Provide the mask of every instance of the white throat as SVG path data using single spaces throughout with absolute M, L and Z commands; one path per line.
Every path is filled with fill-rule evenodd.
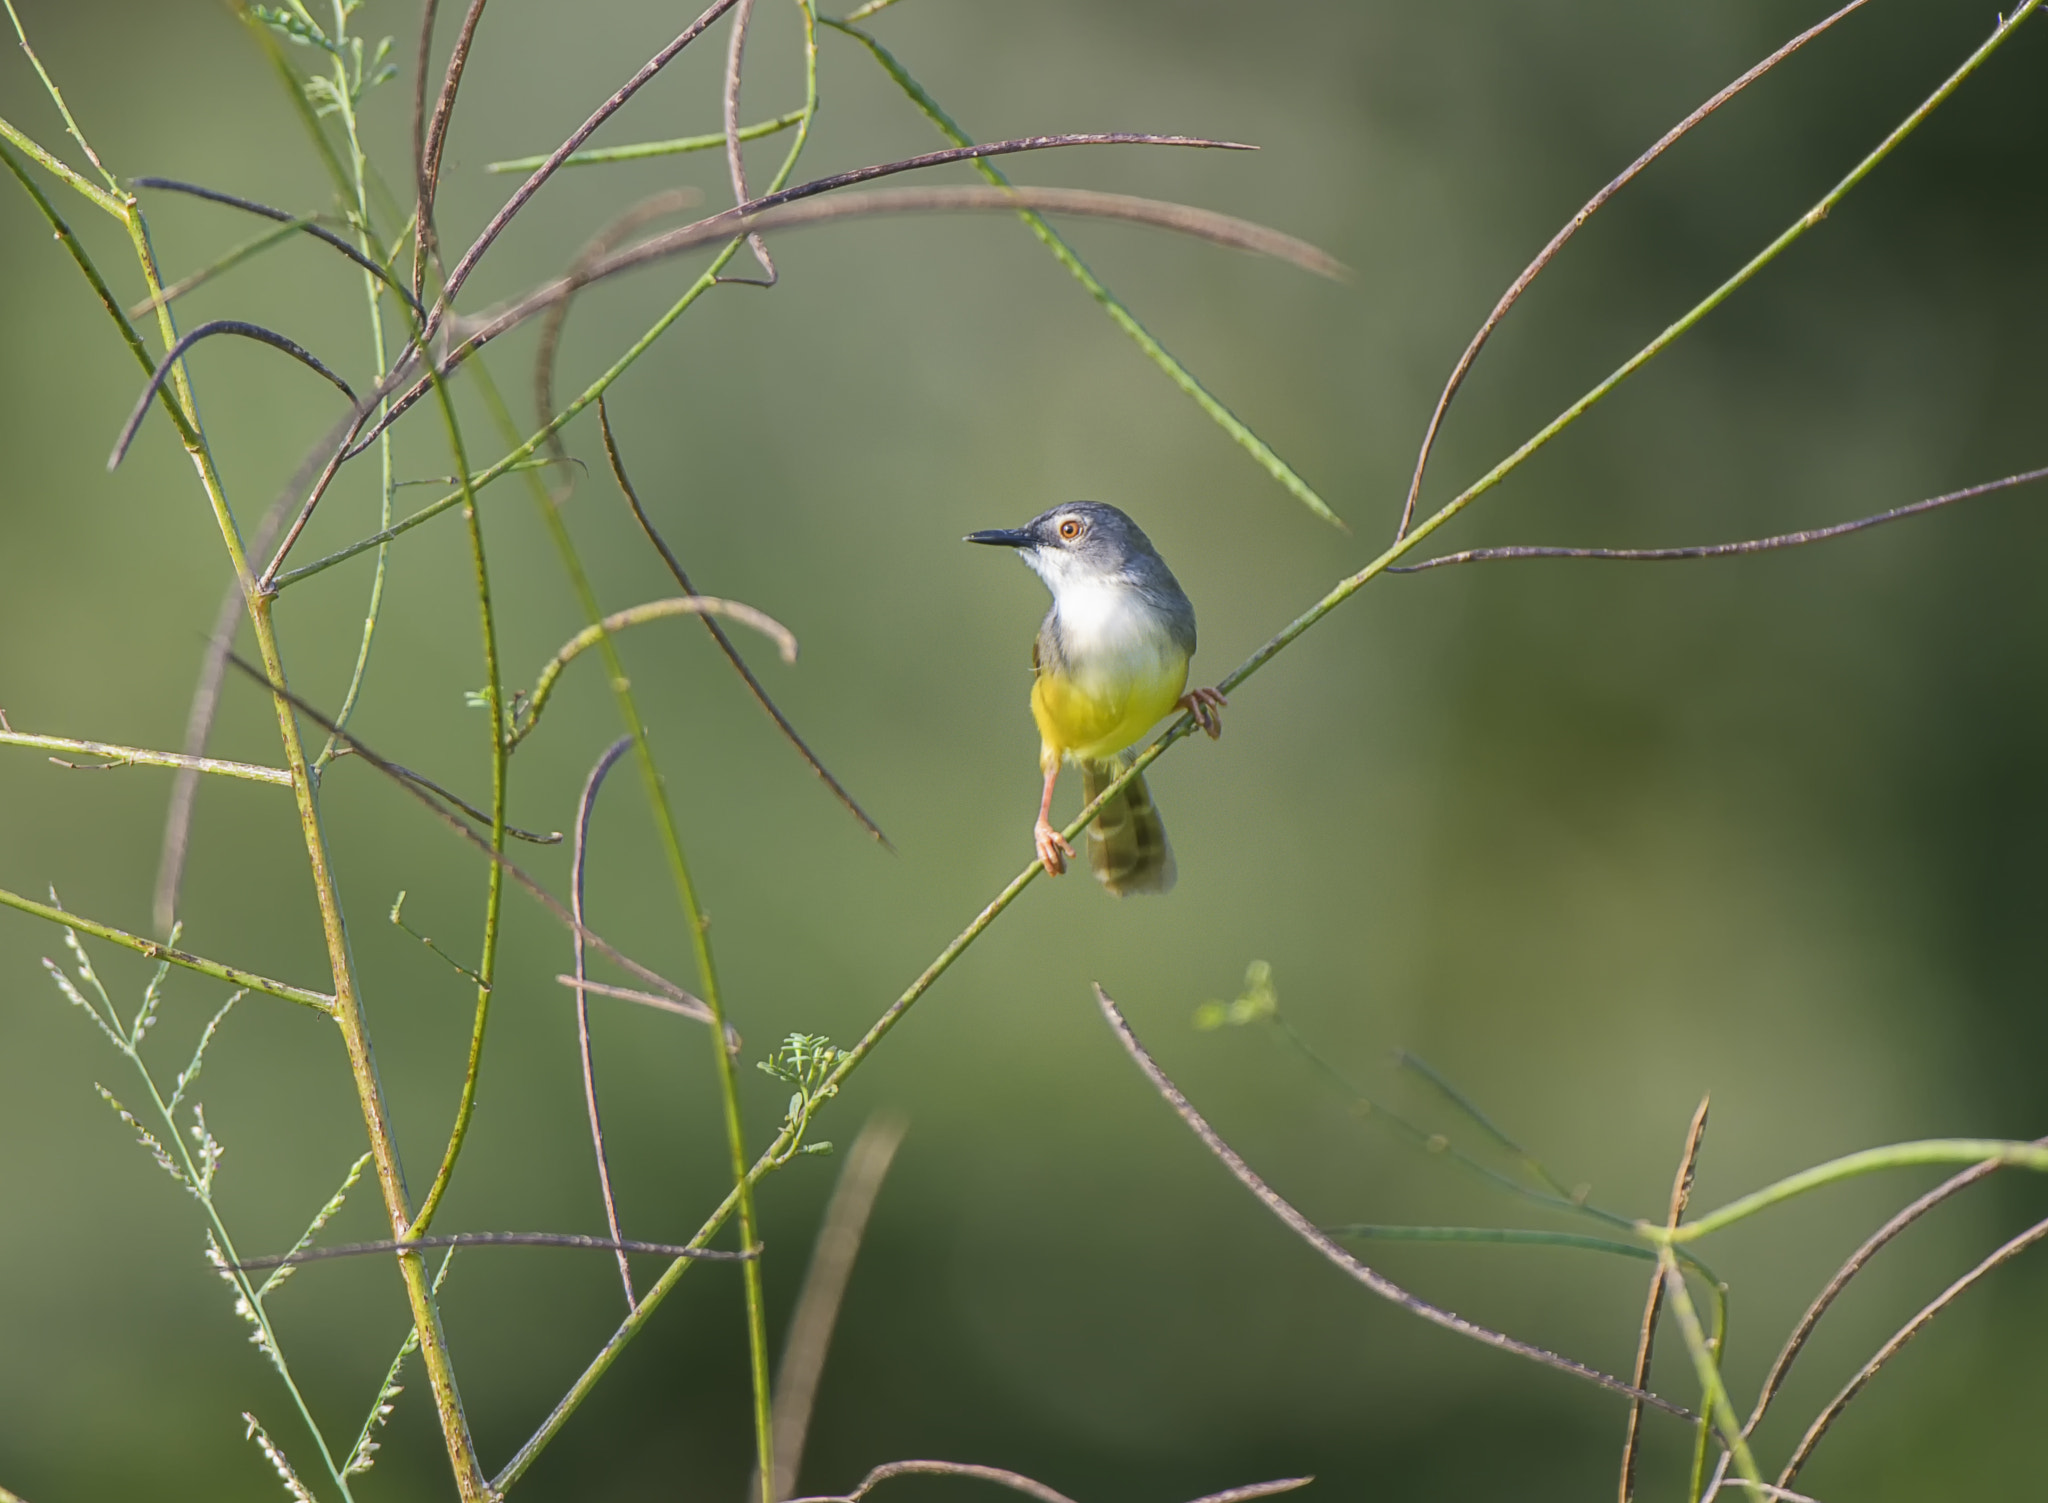
M 1171 647 L 1168 625 L 1146 596 L 1123 578 L 1087 568 L 1067 554 L 1028 550 L 1021 556 L 1045 582 L 1052 595 L 1061 643 L 1073 667 L 1086 677 L 1093 671 L 1128 671 L 1143 661 L 1163 660 Z

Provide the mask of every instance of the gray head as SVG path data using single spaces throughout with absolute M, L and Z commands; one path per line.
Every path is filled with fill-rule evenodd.
M 1044 579 L 1056 596 L 1068 582 L 1118 580 L 1143 587 L 1156 586 L 1159 576 L 1173 579 L 1148 537 L 1131 518 L 1113 505 L 1078 500 L 1052 508 L 1020 528 L 977 531 L 965 537 L 966 542 L 1016 548 L 1024 562 Z
M 1195 614 L 1181 587 L 1144 532 L 1121 510 L 1105 503 L 1078 501 L 1051 508 L 1021 528 L 978 531 L 965 537 L 967 542 L 1014 548 L 1025 563 L 1042 578 L 1055 600 L 1045 628 L 1053 633 L 1051 648 L 1041 635 L 1040 653 L 1060 651 L 1063 598 L 1100 600 L 1099 589 L 1107 585 L 1123 599 L 1143 603 L 1143 609 L 1191 656 L 1196 646 Z

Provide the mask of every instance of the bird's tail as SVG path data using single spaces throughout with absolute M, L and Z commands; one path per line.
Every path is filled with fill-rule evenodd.
M 1129 781 L 1086 831 L 1088 857 L 1094 877 L 1111 893 L 1120 896 L 1142 893 L 1162 894 L 1173 888 L 1178 870 L 1162 820 L 1141 775 Z M 1120 761 L 1084 762 L 1081 766 L 1084 799 L 1092 803 L 1123 770 Z

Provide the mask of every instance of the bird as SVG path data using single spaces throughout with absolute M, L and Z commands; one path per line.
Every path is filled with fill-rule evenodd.
M 1081 771 L 1084 799 L 1092 803 L 1125 768 L 1129 750 L 1170 711 L 1187 711 L 1212 740 L 1220 736 L 1223 695 L 1215 688 L 1186 689 L 1189 663 L 1197 647 L 1196 616 L 1186 594 L 1146 534 L 1125 512 L 1104 502 L 1075 501 L 1048 509 L 1021 528 L 973 531 L 964 542 L 1012 548 L 1045 584 L 1053 599 L 1033 644 L 1030 706 L 1041 737 L 1042 799 L 1033 833 L 1037 855 L 1049 876 L 1062 875 L 1074 849 L 1050 823 L 1050 808 L 1061 765 L 1073 761 Z M 1141 776 L 1132 778 L 1102 810 L 1086 834 L 1090 865 L 1098 882 L 1114 895 L 1163 894 L 1173 887 L 1178 869 L 1158 811 Z

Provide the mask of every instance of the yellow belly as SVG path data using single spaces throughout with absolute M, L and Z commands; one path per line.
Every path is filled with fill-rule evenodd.
M 1185 688 L 1187 661 L 1174 652 L 1134 665 L 1130 671 L 1078 678 L 1041 669 L 1034 681 L 1030 705 L 1042 739 L 1041 764 L 1049 770 L 1063 758 L 1079 761 L 1104 761 L 1131 747 L 1174 708 Z

